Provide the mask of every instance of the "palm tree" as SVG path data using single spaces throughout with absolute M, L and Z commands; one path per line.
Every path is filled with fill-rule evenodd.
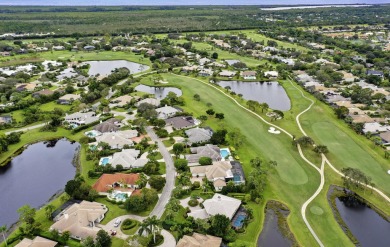
M 7 241 L 4 233 L 5 233 L 7 229 L 6 225 L 4 225 L 0 227 L 0 232 L 2 233 L 3 237 L 3 242 L 4 240 L 6 247 L 7 245 Z
M 154 215 L 154 216 L 146 218 L 141 224 L 139 232 L 139 233 L 141 236 L 143 232 L 147 232 L 149 234 L 153 234 L 153 242 L 156 243 L 156 235 L 160 230 L 161 221 Z

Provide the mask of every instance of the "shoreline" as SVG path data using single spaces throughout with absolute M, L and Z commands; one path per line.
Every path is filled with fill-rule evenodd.
M 342 229 L 343 231 L 352 242 L 353 244 L 358 245 L 361 243 L 358 240 L 353 234 L 343 219 L 336 205 L 336 198 L 342 197 L 343 196 L 347 196 L 344 191 L 344 188 L 340 186 L 334 185 L 330 185 L 329 189 L 327 193 L 327 200 L 331 208 L 334 217 L 337 222 Z M 385 220 L 389 222 L 390 222 L 390 216 L 387 216 L 387 214 L 377 207 L 372 203 L 361 196 L 357 193 L 353 191 L 352 191 L 355 195 L 359 201 L 363 202 L 366 206 L 374 211 L 381 217 Z

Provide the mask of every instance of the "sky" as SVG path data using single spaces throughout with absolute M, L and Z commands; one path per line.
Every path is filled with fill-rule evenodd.
M 116 5 L 272 5 L 315 4 L 350 4 L 363 3 L 367 4 L 390 3 L 390 0 L 298 0 L 229 0 L 194 0 L 190 1 L 186 0 L 0 0 L 0 5 L 54 5 L 61 6 L 84 5 L 107 5 L 111 6 Z

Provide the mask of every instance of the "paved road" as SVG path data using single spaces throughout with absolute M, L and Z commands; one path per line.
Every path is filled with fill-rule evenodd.
M 5 132 L 6 135 L 10 134 L 10 133 L 22 131 L 23 132 L 38 128 L 42 127 L 46 124 L 44 123 L 40 124 L 31 126 L 18 129 L 16 129 L 11 131 Z
M 162 142 L 157 136 L 154 132 L 151 127 L 147 127 L 146 129 L 147 133 L 152 140 L 152 141 L 157 142 L 160 151 L 164 159 L 166 166 L 166 183 L 162 191 L 162 193 L 155 207 L 151 213 L 150 216 L 154 216 L 153 215 L 157 216 L 157 218 L 161 218 L 165 208 L 165 206 L 168 202 L 171 196 L 175 183 L 175 170 L 173 160 L 171 155 Z

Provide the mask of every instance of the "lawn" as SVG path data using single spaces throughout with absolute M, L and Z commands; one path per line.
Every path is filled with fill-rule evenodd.
M 245 173 L 249 175 L 250 169 L 249 160 L 257 156 L 261 157 L 266 161 L 273 160 L 277 161 L 278 166 L 270 172 L 270 189 L 267 193 L 267 199 L 276 199 L 288 204 L 291 210 L 291 214 L 288 220 L 294 234 L 296 234 L 299 242 L 303 245 L 307 246 L 315 245 L 315 241 L 308 232 L 304 226 L 300 214 L 300 206 L 315 190 L 319 183 L 319 176 L 313 169 L 308 167 L 301 159 L 296 151 L 291 144 L 291 139 L 285 135 L 281 135 L 275 136 L 268 133 L 268 126 L 264 125 L 257 117 L 243 110 L 236 105 L 229 99 L 214 89 L 193 79 L 170 74 L 164 74 L 164 79 L 169 82 L 169 85 L 178 86 L 183 90 L 183 97 L 187 103 L 183 108 L 187 111 L 194 114 L 195 117 L 203 115 L 208 108 L 206 103 L 212 103 L 212 108 L 217 112 L 222 112 L 226 115 L 224 120 L 218 120 L 213 117 L 208 119 L 205 124 L 216 130 L 223 127 L 229 130 L 235 128 L 239 128 L 242 134 L 246 135 L 246 140 L 243 146 L 237 152 L 241 159 Z M 240 242 L 247 244 L 249 246 L 255 246 L 258 234 L 262 226 L 258 224 L 250 224 L 247 230 L 247 234 L 240 235 Z M 195 93 L 199 94 L 202 99 L 198 102 L 193 102 L 192 97 Z M 256 209 L 256 222 L 261 221 L 261 208 L 258 212 Z M 141 82 L 147 84 L 148 80 L 146 79 Z
M 119 52 L 105 51 L 86 52 L 82 51 L 77 52 L 63 51 L 54 51 L 52 52 L 46 52 L 34 54 L 28 54 L 18 55 L 10 57 L 0 57 L 0 63 L 4 66 L 9 66 L 27 63 L 32 62 L 41 62 L 45 60 L 59 60 L 57 59 L 76 61 L 106 60 L 126 60 L 135 62 L 143 64 L 150 66 L 151 64 L 150 59 L 144 59 L 144 57 L 131 52 L 127 52 L 117 51 Z
M 343 121 L 336 118 L 331 108 L 323 103 L 316 100 L 311 110 L 302 115 L 300 119 L 302 126 L 309 136 L 313 138 L 317 144 L 326 145 L 330 151 L 327 156 L 330 162 L 339 170 L 347 166 L 358 168 L 372 178 L 377 187 L 388 195 L 390 195 L 390 188 L 388 185 L 388 176 L 387 172 L 390 168 L 390 162 L 384 158 L 384 152 L 382 148 L 374 145 L 371 141 L 367 140 L 364 136 L 358 135 L 346 125 Z M 289 83 L 283 83 L 286 89 L 293 94 L 294 89 L 289 86 Z M 298 107 L 303 104 L 304 99 L 295 98 L 292 102 L 298 102 Z M 305 92 L 305 95 L 314 98 L 311 96 Z M 295 114 L 299 112 L 294 110 Z

